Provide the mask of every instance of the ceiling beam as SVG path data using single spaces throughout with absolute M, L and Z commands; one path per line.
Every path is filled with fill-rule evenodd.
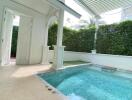
M 95 18 L 100 19 L 102 17 L 99 15 L 94 11 L 82 0 L 74 0 L 77 2 L 81 4 L 93 15 L 94 15 Z
M 66 5 L 66 4 L 59 0 L 49 0 L 47 1 L 54 5 L 60 8 L 65 10 L 73 15 L 78 18 L 82 17 L 81 16 L 80 14 L 71 8 Z

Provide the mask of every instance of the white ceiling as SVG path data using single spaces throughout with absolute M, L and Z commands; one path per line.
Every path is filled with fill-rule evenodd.
M 39 12 L 44 14 L 48 14 L 50 8 L 51 8 L 49 4 L 48 4 L 46 0 L 13 0 L 23 5 L 35 10 Z
M 106 12 L 120 8 L 123 8 L 128 6 L 132 6 L 132 0 L 75 0 L 76 2 L 84 8 L 88 10 L 91 14 L 95 15 L 99 15 Z

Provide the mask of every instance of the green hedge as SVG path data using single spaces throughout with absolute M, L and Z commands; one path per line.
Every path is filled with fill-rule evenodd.
M 98 31 L 97 40 L 96 48 L 98 53 L 107 54 L 124 55 L 128 55 L 132 56 L 132 21 L 126 21 L 118 24 L 104 25 L 100 26 Z M 80 29 L 79 31 L 73 30 L 69 28 L 64 27 L 63 41 L 63 45 L 67 47 L 64 49 L 68 51 L 85 52 L 91 52 L 91 51 L 94 47 L 94 41 L 95 27 L 92 26 L 91 28 L 91 26 L 85 29 Z M 56 43 L 57 37 L 57 24 L 53 24 L 49 29 L 48 44 L 50 47 L 50 49 L 53 49 L 53 45 L 57 44 Z M 13 30 L 13 36 L 12 47 L 12 51 L 11 53 L 14 57 L 16 53 L 17 38 L 18 28 L 18 27 L 14 27 Z
M 13 28 L 12 40 L 11 51 L 11 55 L 12 57 L 16 57 L 17 42 L 18 32 L 18 28 L 19 27 L 15 26 Z
M 132 21 L 127 21 L 123 22 L 120 22 L 122 23 L 109 25 L 100 26 L 98 33 L 97 40 L 97 52 L 99 53 L 108 54 L 123 55 L 132 55 Z
M 92 48 L 93 50 L 94 37 L 95 29 L 94 27 L 87 29 L 82 29 L 78 31 L 70 29 L 71 28 L 64 27 L 63 32 L 64 30 L 63 34 L 64 32 L 63 37 L 63 44 L 65 47 L 66 45 L 65 50 L 70 51 L 85 52 L 91 52 Z M 57 24 L 52 25 L 49 29 L 48 44 L 50 47 L 50 49 L 53 49 L 53 45 L 57 44 L 56 43 L 57 35 L 56 36 L 57 32 Z
M 92 28 L 88 29 L 82 29 L 78 31 L 71 31 L 71 33 L 69 32 L 70 33 L 69 37 L 67 33 L 66 34 L 64 29 L 64 36 L 63 39 L 64 37 L 63 45 L 67 46 L 66 47 L 65 50 L 70 51 L 85 52 L 91 52 L 92 48 L 93 50 L 94 38 L 95 28 Z M 66 37 L 68 36 L 69 38 Z
M 50 46 L 50 50 L 53 50 L 53 45 L 56 45 L 57 37 L 57 26 L 58 28 L 57 24 L 54 24 L 49 28 L 48 33 L 48 46 Z
M 132 21 L 125 21 L 118 24 L 104 25 L 100 26 L 98 31 L 97 40 L 96 48 L 98 53 L 106 54 L 123 55 L 132 55 Z M 94 40 L 95 28 L 90 26 L 91 27 L 89 27 L 85 29 L 81 29 L 78 31 L 72 30 L 68 28 L 64 27 L 63 44 L 64 45 L 66 46 L 65 50 L 71 51 L 84 52 L 91 52 L 91 51 L 94 47 Z M 57 24 L 56 24 L 52 26 L 51 27 L 49 30 L 49 45 L 51 46 L 53 43 L 55 46 L 56 42 Z M 51 42 L 52 40 L 52 44 Z

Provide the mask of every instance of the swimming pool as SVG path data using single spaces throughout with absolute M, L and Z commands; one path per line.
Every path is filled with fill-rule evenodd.
M 99 66 L 98 68 L 97 65 L 84 65 L 86 66 L 81 66 L 70 68 L 65 69 L 52 72 L 45 73 L 43 74 L 39 74 L 39 77 L 46 81 L 51 85 L 56 88 L 65 95 L 67 96 L 72 95 L 76 95 L 82 98 L 82 100 L 132 100 L 132 81 L 131 76 L 132 74 L 128 74 L 123 72 L 118 72 L 120 71 L 115 72 L 101 71 Z M 125 75 L 129 77 L 124 77 Z

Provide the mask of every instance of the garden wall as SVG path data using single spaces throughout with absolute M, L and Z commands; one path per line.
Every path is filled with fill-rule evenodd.
M 87 53 L 79 52 L 65 51 L 64 54 L 64 61 L 79 61 L 77 60 L 88 62 L 92 62 L 90 63 L 96 64 L 108 66 L 119 68 L 127 70 L 132 70 L 132 56 L 125 56 L 117 55 L 101 54 L 95 54 Z M 54 51 L 50 51 L 49 54 L 49 60 L 52 62 L 53 61 Z

